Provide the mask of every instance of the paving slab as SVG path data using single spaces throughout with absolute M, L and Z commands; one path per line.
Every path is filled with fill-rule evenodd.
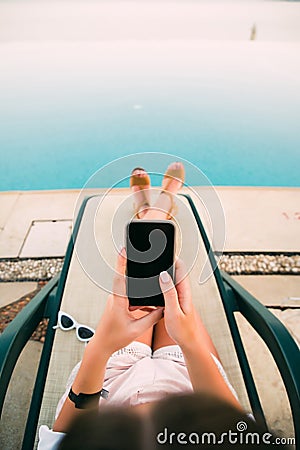
M 282 251 L 286 252 L 300 251 L 300 215 L 299 211 L 300 197 L 300 188 L 222 188 L 217 190 L 219 194 L 225 212 L 226 226 L 226 238 L 225 249 L 231 251 Z
M 80 191 L 50 191 L 24 192 L 19 195 L 10 213 L 0 237 L 0 257 L 5 258 L 18 257 L 22 248 L 25 239 L 31 227 L 33 221 L 38 220 L 72 220 L 75 204 Z M 2 206 L 2 194 L 0 194 L 0 201 Z
M 293 337 L 297 344 L 300 346 L 300 309 L 289 309 L 282 311 L 275 309 L 270 308 L 272 309 L 269 310 L 280 320 L 281 320 L 288 330 Z
M 220 200 L 224 213 L 226 228 L 225 251 L 242 251 L 247 252 L 251 251 L 259 252 L 261 251 L 300 252 L 300 188 L 236 187 L 215 187 L 214 189 Z M 210 205 L 203 205 L 197 195 L 192 195 L 199 211 L 203 211 L 204 217 L 212 206 Z M 219 223 L 214 225 L 214 232 L 221 232 L 218 229 Z M 204 188 L 194 187 L 195 191 L 201 193 Z M 209 230 L 209 219 L 206 219 Z M 217 250 L 224 250 L 221 248 L 214 248 Z
M 25 295 L 33 291 L 37 288 L 37 283 L 33 282 L 12 282 L 8 283 L 2 282 L 0 284 L 0 307 L 3 307 L 19 299 Z
M 52 256 L 57 257 L 64 256 L 72 231 L 72 220 L 57 220 L 55 221 L 34 221 L 31 226 L 28 234 L 26 237 L 19 255 L 21 257 L 45 257 Z
M 290 276 L 278 275 L 240 275 L 231 277 L 234 279 L 262 303 L 267 306 L 280 306 L 284 307 L 291 306 L 300 306 L 300 276 L 288 275 Z

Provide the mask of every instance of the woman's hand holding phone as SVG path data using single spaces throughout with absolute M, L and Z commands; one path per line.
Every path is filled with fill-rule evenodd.
M 198 324 L 197 315 L 193 304 L 189 280 L 187 276 L 185 267 L 182 261 L 178 259 L 175 265 L 175 279 L 180 280 L 175 286 L 171 278 L 167 272 L 162 272 L 160 276 L 160 284 L 164 297 L 165 303 L 164 316 L 165 326 L 169 335 L 183 350 L 191 345 L 195 345 L 195 341 L 199 341 Z
M 96 332 L 91 341 L 97 340 L 102 350 L 109 356 L 114 352 L 128 345 L 149 328 L 154 325 L 164 316 L 165 326 L 170 337 L 184 350 L 202 339 L 199 333 L 199 325 L 197 319 L 197 314 L 193 304 L 189 280 L 185 275 L 186 271 L 183 262 L 177 259 L 175 266 L 176 279 L 180 280 L 175 286 L 172 279 L 166 271 L 160 276 L 159 281 L 165 302 L 165 307 L 138 307 L 130 306 L 128 298 L 126 294 L 126 252 L 124 248 L 118 256 L 116 270 L 116 274 L 113 281 L 113 294 L 109 294 L 105 310 L 97 327 Z M 137 319 L 133 312 L 136 309 L 141 309 L 149 313 Z M 163 276 L 165 276 L 165 283 Z
M 163 272 L 160 277 L 160 284 L 164 295 L 165 305 L 164 319 L 166 329 L 171 338 L 181 347 L 194 391 L 205 391 L 213 395 L 217 395 L 222 399 L 241 409 L 241 406 L 224 379 L 219 370 L 211 355 L 212 353 L 219 359 L 217 352 L 208 334 L 203 325 L 198 318 L 197 313 L 193 305 L 189 281 L 186 275 L 183 263 L 178 260 L 176 264 L 176 278 L 181 281 L 174 286 L 173 282 L 166 272 Z
M 109 294 L 105 310 L 98 325 L 94 336 L 91 341 L 97 340 L 102 348 L 109 356 L 116 351 L 128 345 L 161 319 L 163 314 L 163 308 L 158 308 L 139 318 L 135 318 L 129 306 L 129 301 L 126 292 L 126 283 L 125 279 L 126 263 L 126 254 L 124 248 L 119 255 L 117 261 L 116 274 L 113 283 L 113 294 Z

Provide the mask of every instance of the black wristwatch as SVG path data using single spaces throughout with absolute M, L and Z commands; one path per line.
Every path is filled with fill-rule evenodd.
M 70 392 L 69 390 L 68 398 L 75 404 L 75 408 L 80 409 L 84 409 L 96 407 L 98 406 L 100 397 L 107 399 L 108 397 L 109 392 L 105 389 L 101 389 L 101 391 L 92 394 L 88 394 L 80 393 L 77 396 L 73 391 L 71 386 Z

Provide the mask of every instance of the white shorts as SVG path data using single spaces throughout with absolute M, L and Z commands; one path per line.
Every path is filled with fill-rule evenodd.
M 108 361 L 106 369 L 103 387 L 109 391 L 109 395 L 108 400 L 99 400 L 103 403 L 129 405 L 133 406 L 143 403 L 153 402 L 173 393 L 191 392 L 193 390 L 181 349 L 178 345 L 173 345 L 160 348 L 152 353 L 152 349 L 148 345 L 138 342 L 134 342 L 126 347 L 121 349 L 113 354 Z M 66 390 L 57 407 L 56 418 L 64 402 L 73 383 L 81 363 L 80 361 L 74 368 L 68 380 Z M 224 370 L 221 364 L 213 354 L 212 357 L 229 387 L 236 397 L 235 392 L 228 380 Z

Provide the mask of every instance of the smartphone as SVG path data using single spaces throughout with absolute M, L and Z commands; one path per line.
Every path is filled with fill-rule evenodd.
M 143 220 L 133 220 L 127 225 L 126 232 L 126 242 L 127 262 L 126 281 L 127 295 L 131 306 L 164 306 L 164 298 L 159 283 L 159 274 L 163 271 L 167 271 L 174 281 L 174 262 L 175 240 L 175 226 L 170 220 L 155 220 L 151 221 Z

